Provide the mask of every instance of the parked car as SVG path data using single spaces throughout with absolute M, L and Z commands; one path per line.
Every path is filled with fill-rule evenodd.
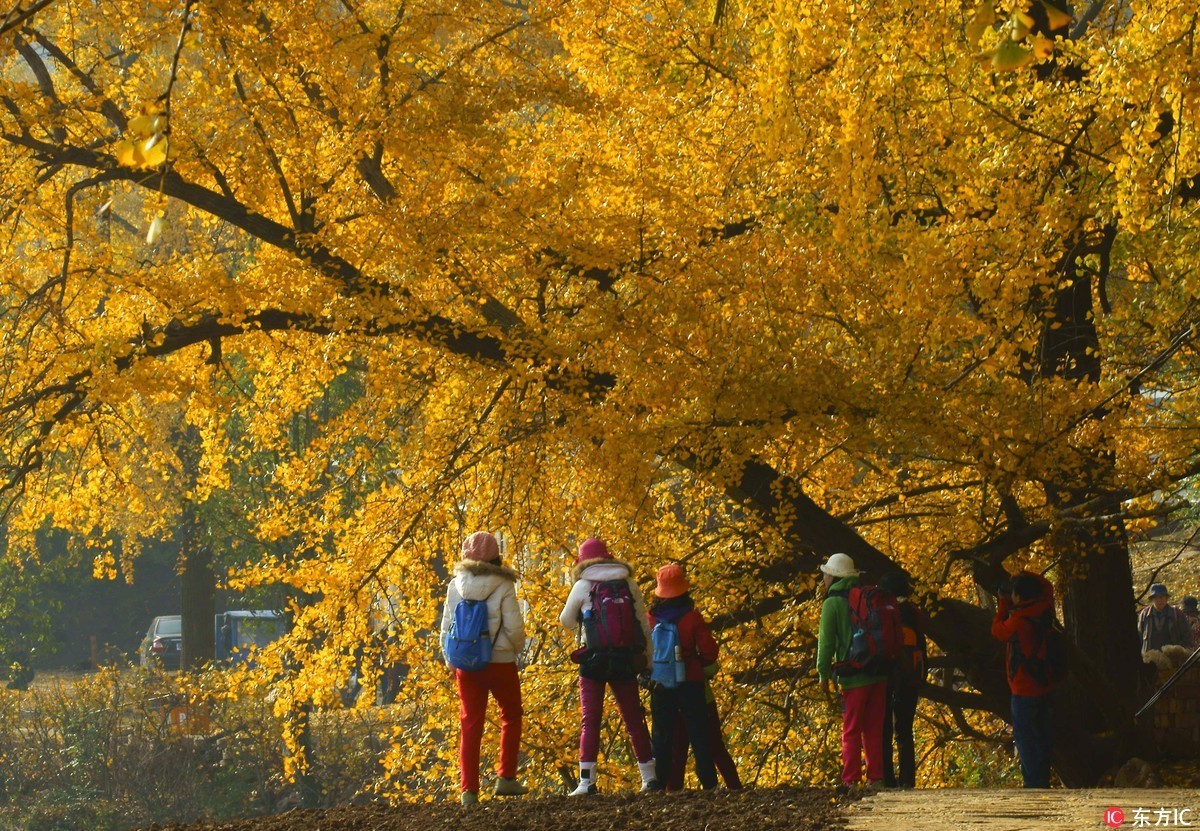
M 182 641 L 181 616 L 177 615 L 155 617 L 141 643 L 139 650 L 139 664 L 144 667 L 156 666 L 163 669 L 178 670 L 181 663 Z
M 287 620 L 281 612 L 266 610 L 234 610 L 214 615 L 215 659 L 233 664 L 253 662 L 250 656 L 253 649 L 265 647 L 287 632 Z

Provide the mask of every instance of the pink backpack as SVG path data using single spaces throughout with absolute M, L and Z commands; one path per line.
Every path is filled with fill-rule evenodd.
M 591 609 L 585 612 L 583 623 L 585 642 L 589 650 L 598 651 L 627 648 L 644 649 L 644 633 L 636 618 L 634 598 L 626 579 L 596 582 L 590 590 Z

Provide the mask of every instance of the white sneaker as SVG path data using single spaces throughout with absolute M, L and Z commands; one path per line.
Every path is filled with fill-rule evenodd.
M 597 793 L 597 789 L 595 783 L 590 779 L 581 779 L 576 788 L 568 796 L 572 796 L 593 795 Z

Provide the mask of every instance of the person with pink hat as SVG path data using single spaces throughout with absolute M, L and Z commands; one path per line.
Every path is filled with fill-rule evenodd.
M 655 600 L 650 609 L 652 632 L 654 669 L 651 675 L 651 709 L 653 729 L 653 744 L 659 780 L 665 785 L 674 779 L 674 765 L 684 766 L 686 758 L 674 758 L 673 747 L 676 721 L 681 718 L 693 750 L 697 775 L 704 790 L 715 789 L 719 783 L 712 750 L 706 689 L 706 669 L 717 662 L 718 648 L 707 623 L 695 606 L 690 594 L 690 585 L 682 565 L 672 562 L 660 568 L 656 574 Z
M 516 572 L 502 565 L 498 541 L 490 532 L 476 532 L 467 537 L 461 548 L 461 559 L 449 584 L 441 622 L 442 643 L 445 651 L 460 605 L 474 603 L 482 613 L 486 608 L 486 629 L 481 640 L 490 641 L 490 655 L 479 669 L 454 668 L 460 704 L 460 801 L 465 805 L 478 803 L 481 745 L 489 694 L 495 699 L 501 713 L 501 747 L 494 793 L 498 796 L 521 796 L 529 790 L 516 779 L 523 714 L 519 676 L 516 661 L 525 644 L 524 622 L 515 592 Z M 452 656 L 447 650 L 446 658 L 449 665 Z
M 632 576 L 630 565 L 613 558 L 603 540 L 589 537 L 580 544 L 572 571 L 575 580 L 560 616 L 560 624 L 569 630 L 578 630 L 585 644 L 571 656 L 580 663 L 579 690 L 581 717 L 579 784 L 569 795 L 580 796 L 598 793 L 596 765 L 599 749 L 605 687 L 612 691 L 635 753 L 644 792 L 658 789 L 652 746 L 640 698 L 637 676 L 649 663 L 649 623 L 642 594 Z

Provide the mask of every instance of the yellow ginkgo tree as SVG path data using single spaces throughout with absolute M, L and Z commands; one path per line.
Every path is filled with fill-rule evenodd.
M 50 524 L 96 546 L 109 573 L 126 573 L 139 539 L 171 536 L 195 508 L 223 506 L 245 532 L 225 581 L 230 587 L 287 586 L 294 631 L 262 666 L 281 710 L 330 703 L 353 668 L 400 664 L 413 720 L 384 760 L 398 781 L 433 783 L 453 769 L 454 690 L 436 654 L 436 624 L 448 570 L 466 533 L 494 530 L 522 579 L 532 638 L 525 679 L 532 765 L 546 778 L 574 755 L 569 634 L 557 627 L 571 551 L 584 536 L 601 535 L 647 579 L 664 560 L 684 560 L 728 653 L 724 667 L 737 751 L 775 777 L 809 771 L 807 711 L 790 703 L 811 692 L 817 563 L 843 550 L 873 577 L 897 568 L 913 576 L 944 666 L 968 683 L 927 690 L 942 707 L 1006 714 L 1008 690 L 988 624 L 1000 570 L 1046 570 L 1058 584 L 1075 662 L 1057 769 L 1068 784 L 1090 784 L 1139 737 L 1131 718 L 1141 685 L 1128 537 L 1181 508 L 1197 459 L 1198 180 L 1196 10 L 1187 4 L 1092 0 L 1070 10 L 1051 0 L 984 3 L 650 2 L 292 0 L 133 0 L 20 4 L 0 25 L 0 105 L 3 336 L 0 461 L 10 547 Z

